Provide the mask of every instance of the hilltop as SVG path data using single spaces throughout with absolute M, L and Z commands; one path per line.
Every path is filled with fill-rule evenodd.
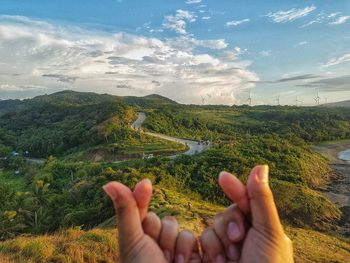
M 322 106 L 327 107 L 337 107 L 350 108 L 350 100 L 346 100 L 348 101 L 343 101 L 332 103 L 323 104 Z

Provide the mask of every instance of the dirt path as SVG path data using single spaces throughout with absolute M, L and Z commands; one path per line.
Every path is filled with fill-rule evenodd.
M 332 180 L 326 187 L 323 192 L 325 196 L 335 204 L 343 213 L 342 218 L 340 223 L 341 227 L 341 233 L 345 236 L 350 237 L 350 162 L 348 161 L 341 160 L 338 158 L 340 152 L 350 149 L 350 140 L 343 141 L 326 143 L 312 147 L 317 151 L 326 157 L 330 160 L 330 165 L 335 173 L 335 174 Z

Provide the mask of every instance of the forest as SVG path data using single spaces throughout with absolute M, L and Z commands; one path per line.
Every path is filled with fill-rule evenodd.
M 342 218 L 341 211 L 318 191 L 332 178 L 332 172 L 327 159 L 312 150 L 311 144 L 327 141 L 350 139 L 350 109 L 344 108 L 274 106 L 210 106 L 182 105 L 157 95 L 140 98 L 103 95 L 67 91 L 22 101 L 0 101 L 0 240 L 5 241 L 0 246 L 0 253 L 8 253 L 11 249 L 10 240 L 25 233 L 35 236 L 46 234 L 54 234 L 60 231 L 79 228 L 79 231 L 91 231 L 113 227 L 113 206 L 102 191 L 102 186 L 112 180 L 121 181 L 132 188 L 140 179 L 149 178 L 156 187 L 151 209 L 161 215 L 177 215 L 181 221 L 196 225 L 229 203 L 217 185 L 217 176 L 221 170 L 231 171 L 244 181 L 252 167 L 257 164 L 269 164 L 271 171 L 271 184 L 280 214 L 285 225 L 291 231 L 319 231 L 348 245 L 350 240 L 336 235 L 337 222 Z M 208 140 L 213 142 L 213 147 L 203 153 L 191 156 L 179 154 L 175 159 L 166 158 L 165 154 L 184 152 L 184 146 L 154 139 L 139 131 L 132 130 L 130 126 L 139 111 L 145 112 L 147 117 L 143 127 L 143 131 L 150 131 L 193 140 Z M 125 149 L 141 150 L 149 146 L 149 152 L 157 152 L 157 147 L 163 149 L 160 155 L 144 161 L 138 154 L 130 155 Z M 95 163 L 87 157 L 96 149 L 114 153 Z M 33 158 L 41 158 L 47 160 L 42 164 L 27 162 L 25 151 Z M 185 208 L 189 199 L 194 201 L 194 215 L 189 215 Z

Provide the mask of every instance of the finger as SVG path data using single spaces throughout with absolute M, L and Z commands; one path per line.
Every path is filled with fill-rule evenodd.
M 249 214 L 250 210 L 249 198 L 248 197 L 247 190 L 243 183 L 237 178 L 233 175 L 227 172 L 221 172 L 219 176 L 219 184 L 225 193 L 230 199 L 233 202 L 237 204 L 237 205 L 241 210 L 244 214 Z
M 235 205 L 231 205 L 231 206 L 227 208 L 223 215 L 223 219 L 225 228 L 225 233 L 226 233 L 229 240 L 233 242 L 239 242 L 244 238 L 245 234 L 245 229 L 246 221 L 243 214 L 242 213 L 239 208 Z
M 174 256 L 176 244 L 179 228 L 178 224 L 175 218 L 174 217 L 166 216 L 168 217 L 164 217 L 161 221 L 162 225 L 161 232 L 159 240 L 159 245 L 162 249 L 165 257 L 168 261 L 168 262 L 172 262 L 174 260 Z
M 158 242 L 160 236 L 161 230 L 161 221 L 158 216 L 154 213 L 153 212 L 149 212 L 142 223 L 143 228 L 144 232 L 152 238 L 157 242 Z
M 226 259 L 224 249 L 218 237 L 213 229 L 210 228 L 205 230 L 202 234 L 201 239 L 201 243 L 203 251 L 203 262 L 207 262 L 224 263 L 226 262 Z
M 190 258 L 189 263 L 201 263 L 202 261 L 202 259 L 200 253 L 199 246 L 197 238 L 196 241 L 192 248 L 192 253 Z
M 148 179 L 144 179 L 136 185 L 133 194 L 138 206 L 140 213 L 141 221 L 143 221 L 147 214 L 149 205 L 152 195 L 152 184 L 150 180 Z
M 178 263 L 182 263 L 189 262 L 191 258 L 193 250 L 197 242 L 196 238 L 192 232 L 190 231 L 185 230 L 185 231 L 180 232 L 177 238 L 176 245 L 175 258 L 175 262 Z
M 232 205 L 223 213 L 216 215 L 214 221 L 214 228 L 215 232 L 221 241 L 225 249 L 227 257 L 231 260 L 238 260 L 240 256 L 239 242 L 244 238 L 245 234 L 245 229 L 244 218 L 242 214 L 239 210 L 237 206 Z
M 267 165 L 261 165 L 254 168 L 249 176 L 247 184 L 247 188 L 250 202 L 253 226 L 261 230 L 269 230 L 283 232 L 281 224 L 277 210 L 274 200 L 272 192 L 269 185 L 269 170 Z
M 116 214 L 118 219 L 119 239 L 121 254 L 125 253 L 128 249 L 128 245 L 136 243 L 134 241 L 142 238 L 143 232 L 140 219 L 139 210 L 133 195 L 130 189 L 124 185 L 120 183 L 116 182 L 111 182 L 103 187 L 104 190 L 113 202 L 114 206 L 116 210 Z

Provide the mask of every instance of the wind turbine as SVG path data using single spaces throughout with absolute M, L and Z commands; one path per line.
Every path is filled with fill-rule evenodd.
M 205 98 L 206 97 L 202 96 L 202 103 L 204 106 L 205 102 Z
M 298 95 L 296 98 L 296 106 L 300 106 L 298 105 L 302 106 L 303 102 L 303 101 L 298 99 Z M 300 103 L 300 104 L 299 105 L 299 103 Z
M 278 95 L 278 97 L 276 99 L 278 105 L 280 105 L 280 95 Z
M 319 97 L 319 93 L 317 90 L 317 95 L 314 99 L 316 103 L 316 105 L 319 105 L 320 103 L 320 99 L 322 98 Z
M 248 101 L 248 105 L 251 106 L 252 104 L 251 90 L 250 92 L 249 90 L 249 96 L 247 100 Z

